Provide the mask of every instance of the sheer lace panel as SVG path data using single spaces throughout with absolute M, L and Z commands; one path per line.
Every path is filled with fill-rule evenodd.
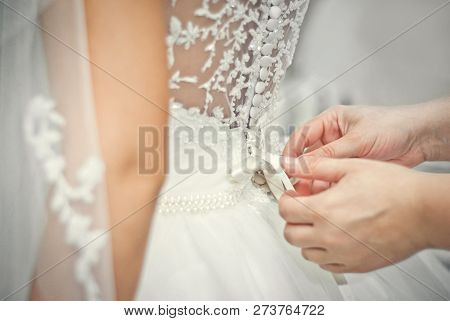
M 233 127 L 253 127 L 258 126 L 263 115 L 272 109 L 275 104 L 278 86 L 292 60 L 300 29 L 309 0 L 251 0 L 247 1 L 229 0 L 171 0 L 168 8 L 169 22 L 169 34 L 167 39 L 169 68 L 171 72 L 170 85 L 172 101 L 182 105 L 186 108 L 196 108 L 206 115 L 217 118 Z

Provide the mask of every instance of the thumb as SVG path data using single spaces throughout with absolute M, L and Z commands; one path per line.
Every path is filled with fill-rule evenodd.
M 322 157 L 333 158 L 347 158 L 358 157 L 359 152 L 358 143 L 351 139 L 346 136 L 344 136 L 334 141 L 322 146 L 319 148 L 310 152 L 303 154 L 306 156 Z
M 288 158 L 286 157 L 282 159 L 282 164 L 285 171 L 288 175 L 300 178 L 330 182 L 337 182 L 349 172 L 352 171 L 356 164 L 350 159 L 338 159 L 308 156 L 307 155 L 297 158 Z

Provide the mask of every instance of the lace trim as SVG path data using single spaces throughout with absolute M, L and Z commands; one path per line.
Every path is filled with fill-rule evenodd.
M 218 118 L 216 110 L 224 108 L 217 106 L 210 108 L 218 94 L 224 94 L 232 113 L 228 122 L 236 126 L 251 127 L 260 125 L 259 119 L 272 111 L 278 96 L 279 84 L 292 60 L 300 30 L 309 2 L 308 0 L 252 0 L 246 1 L 228 0 L 219 5 L 217 0 L 203 0 L 200 8 L 194 11 L 193 20 L 184 23 L 175 15 L 170 17 L 167 41 L 169 66 L 173 69 L 170 85 L 178 99 L 176 91 L 186 83 L 195 84 L 199 83 L 198 88 L 204 91 L 204 99 L 199 98 L 199 104 L 203 99 L 203 104 L 199 107 L 203 112 Z M 206 81 L 199 82 L 197 75 L 182 75 L 175 61 L 175 49 L 188 51 L 194 46 L 197 51 L 199 42 L 204 44 L 203 50 L 207 57 L 199 71 L 199 75 L 209 70 L 210 75 Z M 176 1 L 172 1 L 172 7 L 176 7 Z
M 75 266 L 75 278 L 83 287 L 85 295 L 88 300 L 100 300 L 100 288 L 93 273 L 93 267 L 98 261 L 99 253 L 105 246 L 106 238 L 100 238 L 86 246 L 91 241 L 106 232 L 102 229 L 92 227 L 92 217 L 75 209 L 74 203 L 92 204 L 94 200 L 94 190 L 102 180 L 104 171 L 104 166 L 101 160 L 94 156 L 89 157 L 76 172 L 77 186 L 72 186 L 64 175 L 66 168 L 65 158 L 62 154 L 62 142 L 63 138 L 62 129 L 65 124 L 64 118 L 56 111 L 54 102 L 42 96 L 37 96 L 30 101 L 24 122 L 24 129 L 26 139 L 33 149 L 37 158 L 41 162 L 46 179 L 53 189 L 50 198 L 50 208 L 57 216 L 60 223 L 64 225 L 66 243 L 77 249 L 83 248 L 77 255 Z
M 188 137 L 185 132 L 177 134 L 175 138 L 180 140 L 184 145 L 200 145 L 199 137 L 204 129 L 209 127 L 214 130 L 217 135 L 212 137 L 216 139 L 207 140 L 206 134 L 202 136 L 202 143 L 217 146 L 219 154 L 223 159 L 230 155 L 230 147 L 234 148 L 231 155 L 235 161 L 241 160 L 241 153 L 250 154 L 250 150 L 256 153 L 268 153 L 281 155 L 286 137 L 280 136 L 279 131 L 271 131 L 271 128 L 256 128 L 250 129 L 243 127 L 230 128 L 227 118 L 221 121 L 219 117 L 210 117 L 205 114 L 198 108 L 193 107 L 187 108 L 181 103 L 176 101 L 172 98 L 170 102 L 171 115 L 175 116 L 170 118 L 170 125 L 171 131 L 173 134 L 178 126 L 185 128 L 188 127 L 192 130 L 192 137 Z M 268 135 L 267 139 L 265 135 Z

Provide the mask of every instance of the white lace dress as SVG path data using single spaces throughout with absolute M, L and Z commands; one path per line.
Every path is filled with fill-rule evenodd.
M 168 58 L 171 72 L 170 87 L 172 91 L 170 129 L 169 171 L 154 220 L 138 292 L 135 298 L 143 300 L 311 300 L 372 299 L 441 299 L 448 296 L 448 292 L 442 285 L 443 280 L 434 275 L 426 264 L 416 257 L 402 264 L 402 270 L 392 267 L 371 274 L 337 277 L 304 260 L 300 254 L 300 250 L 289 245 L 283 238 L 283 222 L 279 215 L 276 201 L 261 180 L 261 173 L 243 169 L 241 160 L 258 155 L 271 155 L 279 153 L 282 147 L 277 138 L 277 132 L 269 130 L 276 106 L 278 87 L 292 59 L 308 4 L 307 0 L 258 0 L 243 1 L 198 0 L 194 1 L 172 0 L 168 6 L 169 34 L 167 38 Z

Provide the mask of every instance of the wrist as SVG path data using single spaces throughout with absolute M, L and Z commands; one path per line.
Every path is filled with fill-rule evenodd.
M 433 248 L 450 249 L 450 200 L 447 196 L 450 185 L 450 174 L 441 174 L 419 173 L 419 191 L 417 199 L 417 206 L 421 220 L 421 224 L 419 232 L 424 237 L 427 248 Z
M 421 117 L 421 125 L 418 132 L 419 136 L 419 148 L 423 154 L 425 161 L 441 161 L 450 160 L 450 98 L 433 101 L 416 106 L 416 110 Z

